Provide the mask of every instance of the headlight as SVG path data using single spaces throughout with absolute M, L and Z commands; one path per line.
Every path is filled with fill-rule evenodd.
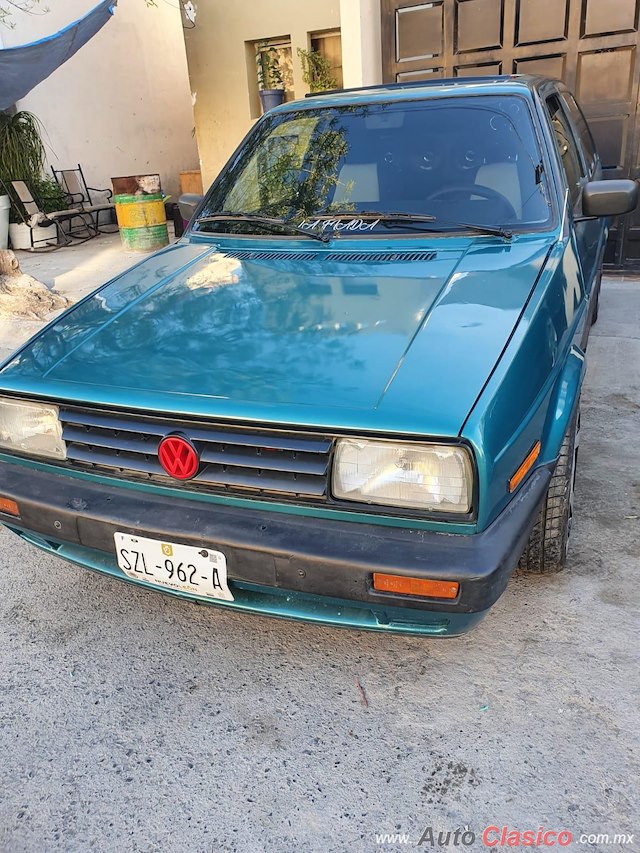
M 0 397 L 0 448 L 36 456 L 41 456 L 60 459 L 66 459 L 66 446 L 62 438 L 61 426 L 58 417 L 58 407 L 51 405 L 26 402 Z
M 454 513 L 466 513 L 470 512 L 473 478 L 471 460 L 468 451 L 459 446 L 414 444 L 397 444 L 385 441 L 354 439 L 338 439 L 333 476 L 333 495 L 338 498 L 384 505 Z

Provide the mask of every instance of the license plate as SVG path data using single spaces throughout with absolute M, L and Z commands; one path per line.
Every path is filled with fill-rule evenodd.
M 120 568 L 128 577 L 156 585 L 197 595 L 230 601 L 235 600 L 228 587 L 226 559 L 223 553 L 206 547 L 202 548 L 173 543 L 116 532 L 114 536 L 117 561 Z

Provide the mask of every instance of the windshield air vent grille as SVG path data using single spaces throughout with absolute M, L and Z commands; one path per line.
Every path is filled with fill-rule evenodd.
M 240 250 L 226 249 L 221 251 L 225 256 L 240 260 L 276 260 L 299 261 L 309 261 L 314 260 L 321 255 L 317 252 L 294 252 L 272 251 Z
M 416 251 L 412 252 L 330 252 L 323 256 L 326 261 L 367 263 L 368 262 L 400 262 L 423 261 L 430 261 L 436 259 L 436 252 L 432 251 Z
M 343 252 L 333 251 L 329 252 L 315 251 L 305 252 L 242 250 L 226 249 L 221 251 L 223 255 L 242 261 L 274 260 L 295 261 L 312 261 L 366 263 L 394 262 L 398 263 L 434 261 L 437 255 L 435 251 L 368 252 Z

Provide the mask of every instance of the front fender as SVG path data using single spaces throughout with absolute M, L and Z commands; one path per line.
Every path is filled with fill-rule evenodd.
M 543 435 L 541 452 L 538 462 L 542 464 L 555 461 L 559 454 L 562 443 L 572 417 L 578 404 L 583 380 L 586 370 L 586 362 L 584 353 L 578 346 L 573 344 L 568 354 L 560 375 L 555 385 L 549 401 Z
M 514 497 L 509 488 L 510 479 L 538 441 L 542 447 L 535 466 L 552 465 L 558 456 L 564 435 L 578 400 L 585 369 L 585 357 L 580 345 L 585 323 L 587 303 L 574 241 L 557 242 L 551 251 L 510 341 L 461 432 L 461 436 L 472 443 L 478 463 L 479 494 L 477 529 L 484 530 Z

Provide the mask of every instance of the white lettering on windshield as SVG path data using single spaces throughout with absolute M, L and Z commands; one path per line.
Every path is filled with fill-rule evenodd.
M 319 230 L 323 232 L 328 229 L 336 231 L 371 231 L 379 224 L 381 220 L 377 219 L 371 222 L 367 222 L 360 218 L 356 218 L 346 221 L 339 219 L 319 219 L 315 219 L 304 220 L 299 227 L 304 229 L 313 230 Z

